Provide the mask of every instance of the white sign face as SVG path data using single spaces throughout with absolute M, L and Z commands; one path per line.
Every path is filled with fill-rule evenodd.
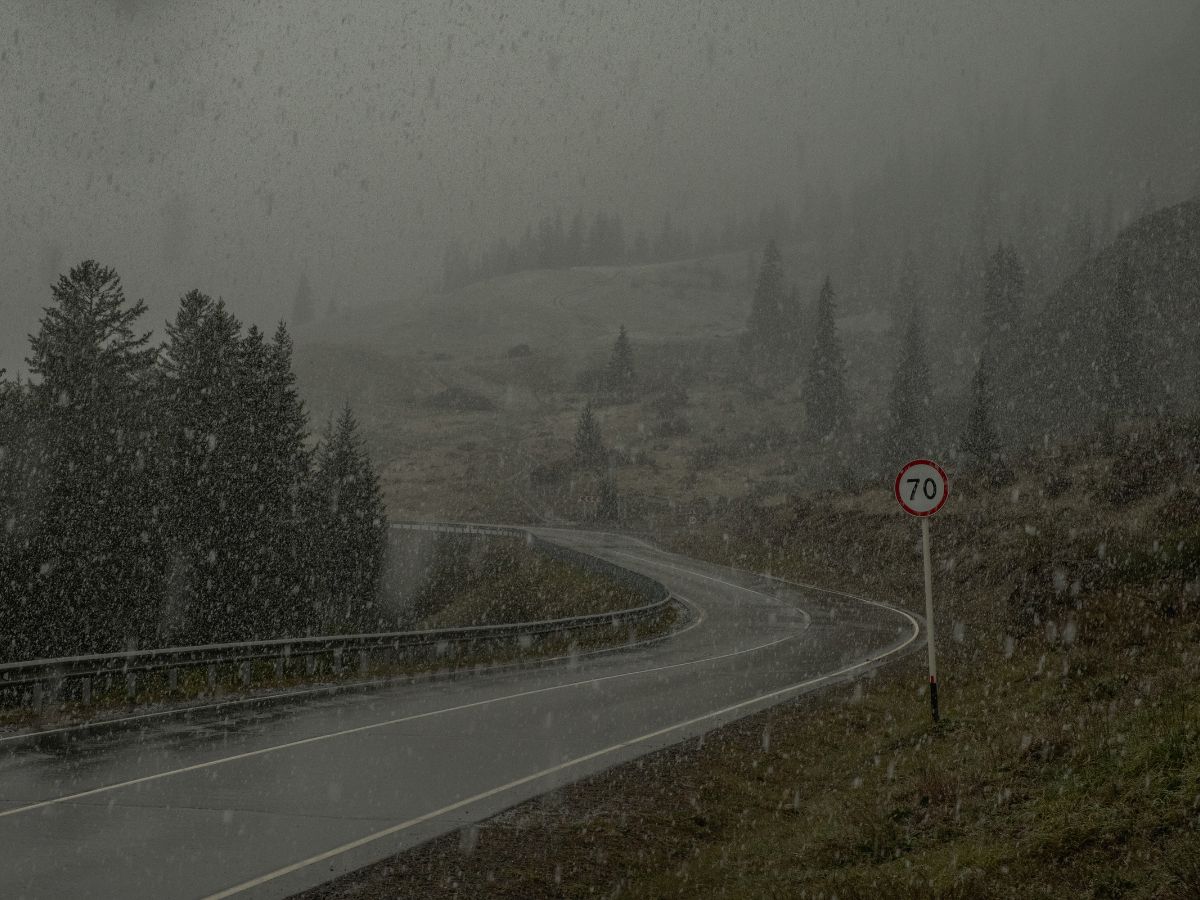
M 948 479 L 943 468 L 931 460 L 920 459 L 911 461 L 905 465 L 897 476 L 895 484 L 895 495 L 901 506 L 911 515 L 920 517 L 931 516 L 941 508 L 949 493 Z

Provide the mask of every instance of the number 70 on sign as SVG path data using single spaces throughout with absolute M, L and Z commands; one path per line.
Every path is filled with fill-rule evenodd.
M 948 481 L 945 471 L 936 463 L 930 460 L 913 460 L 902 469 L 895 482 L 895 492 L 897 500 L 907 513 L 914 516 L 923 517 L 931 516 L 941 508 L 948 496 Z

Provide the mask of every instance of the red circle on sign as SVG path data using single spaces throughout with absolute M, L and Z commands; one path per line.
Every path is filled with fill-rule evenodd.
M 919 517 L 925 517 L 933 515 L 944 505 L 949 493 L 949 481 L 944 469 L 934 461 L 926 459 L 916 459 L 905 464 L 896 477 L 894 491 L 897 500 L 904 510 L 911 515 Z M 941 496 L 933 507 L 928 509 L 915 508 L 906 501 L 901 492 L 901 485 L 906 473 L 918 466 L 924 466 L 934 469 L 941 481 Z

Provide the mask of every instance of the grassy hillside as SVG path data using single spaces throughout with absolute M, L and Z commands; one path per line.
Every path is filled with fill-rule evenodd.
M 423 360 L 447 355 L 457 358 L 497 357 L 522 342 L 538 352 L 552 351 L 578 356 L 609 343 L 620 322 L 649 341 L 729 334 L 741 328 L 748 306 L 745 258 L 736 255 L 642 266 L 598 267 L 527 271 L 475 283 L 447 294 L 435 294 L 401 304 L 376 304 L 297 330 L 298 342 L 351 343 Z
M 617 452 L 617 478 L 623 495 L 641 497 L 634 505 L 686 505 L 694 497 L 731 497 L 752 489 L 762 494 L 782 491 L 798 464 L 792 445 L 803 420 L 798 386 L 786 386 L 772 398 L 742 385 L 735 342 L 744 325 L 750 294 L 745 256 L 731 255 L 659 265 L 529 272 L 498 278 L 426 300 L 413 309 L 377 309 L 327 321 L 300 333 L 294 361 L 301 392 L 316 422 L 324 422 L 346 402 L 352 403 L 373 457 L 379 465 L 390 510 L 398 517 L 441 517 L 525 521 L 546 518 L 549 500 L 560 518 L 578 519 L 578 504 L 556 487 L 549 493 L 532 484 L 536 472 L 569 458 L 577 415 L 591 393 L 581 376 L 603 365 L 619 324 L 626 324 L 632 339 L 640 392 L 635 401 L 600 410 L 606 444 Z M 850 387 L 857 400 L 867 397 L 886 352 L 888 317 L 852 311 L 840 319 L 851 365 Z M 676 430 L 666 428 L 656 403 L 669 383 L 685 384 L 690 396 L 675 416 Z M 801 284 L 815 279 L 799 249 L 785 254 L 788 276 Z M 584 496 L 594 492 L 586 479 L 566 479 L 568 491 Z M 438 315 L 457 325 L 445 329 Z
M 564 469 L 580 408 L 593 394 L 579 376 L 603 364 L 618 323 L 625 322 L 633 340 L 640 393 L 632 401 L 599 410 L 606 444 L 615 451 L 613 470 L 628 512 L 650 526 L 698 503 L 712 507 L 738 497 L 781 498 L 829 480 L 820 449 L 804 442 L 804 404 L 800 380 L 759 392 L 740 375 L 734 337 L 743 329 L 748 293 L 745 259 L 732 256 L 651 266 L 528 272 L 482 282 L 407 310 L 380 310 L 378 322 L 349 318 L 322 323 L 320 339 L 298 344 L 296 364 L 301 389 L 318 422 L 351 401 L 382 473 L 389 506 L 399 516 L 583 521 L 593 485 Z M 1120 379 L 1136 386 L 1142 411 L 1195 409 L 1192 389 L 1200 377 L 1200 200 L 1150 214 L 1129 227 L 1048 297 L 1033 302 L 1011 366 L 997 381 L 998 416 L 1012 445 L 1026 438 L 1086 432 L 1100 422 L 1114 390 L 1106 365 L 1114 339 L 1135 350 Z M 846 298 L 838 325 L 847 351 L 849 392 L 856 410 L 855 435 L 845 469 L 869 472 L 897 344 L 887 314 L 854 313 L 854 298 Z M 959 435 L 972 360 L 964 347 L 934 353 L 934 407 L 947 448 Z M 1113 327 L 1118 285 L 1136 306 L 1135 328 Z M 668 422 L 659 403 L 671 384 L 684 386 L 687 396 Z M 803 284 L 809 275 L 802 254 L 792 249 L 787 276 Z

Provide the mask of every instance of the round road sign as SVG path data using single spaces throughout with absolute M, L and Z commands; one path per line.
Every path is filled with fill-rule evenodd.
M 937 512 L 945 502 L 949 492 L 948 478 L 941 466 L 931 460 L 918 459 L 908 462 L 896 477 L 895 486 L 896 499 L 907 513 L 914 516 L 923 517 L 930 516 Z

